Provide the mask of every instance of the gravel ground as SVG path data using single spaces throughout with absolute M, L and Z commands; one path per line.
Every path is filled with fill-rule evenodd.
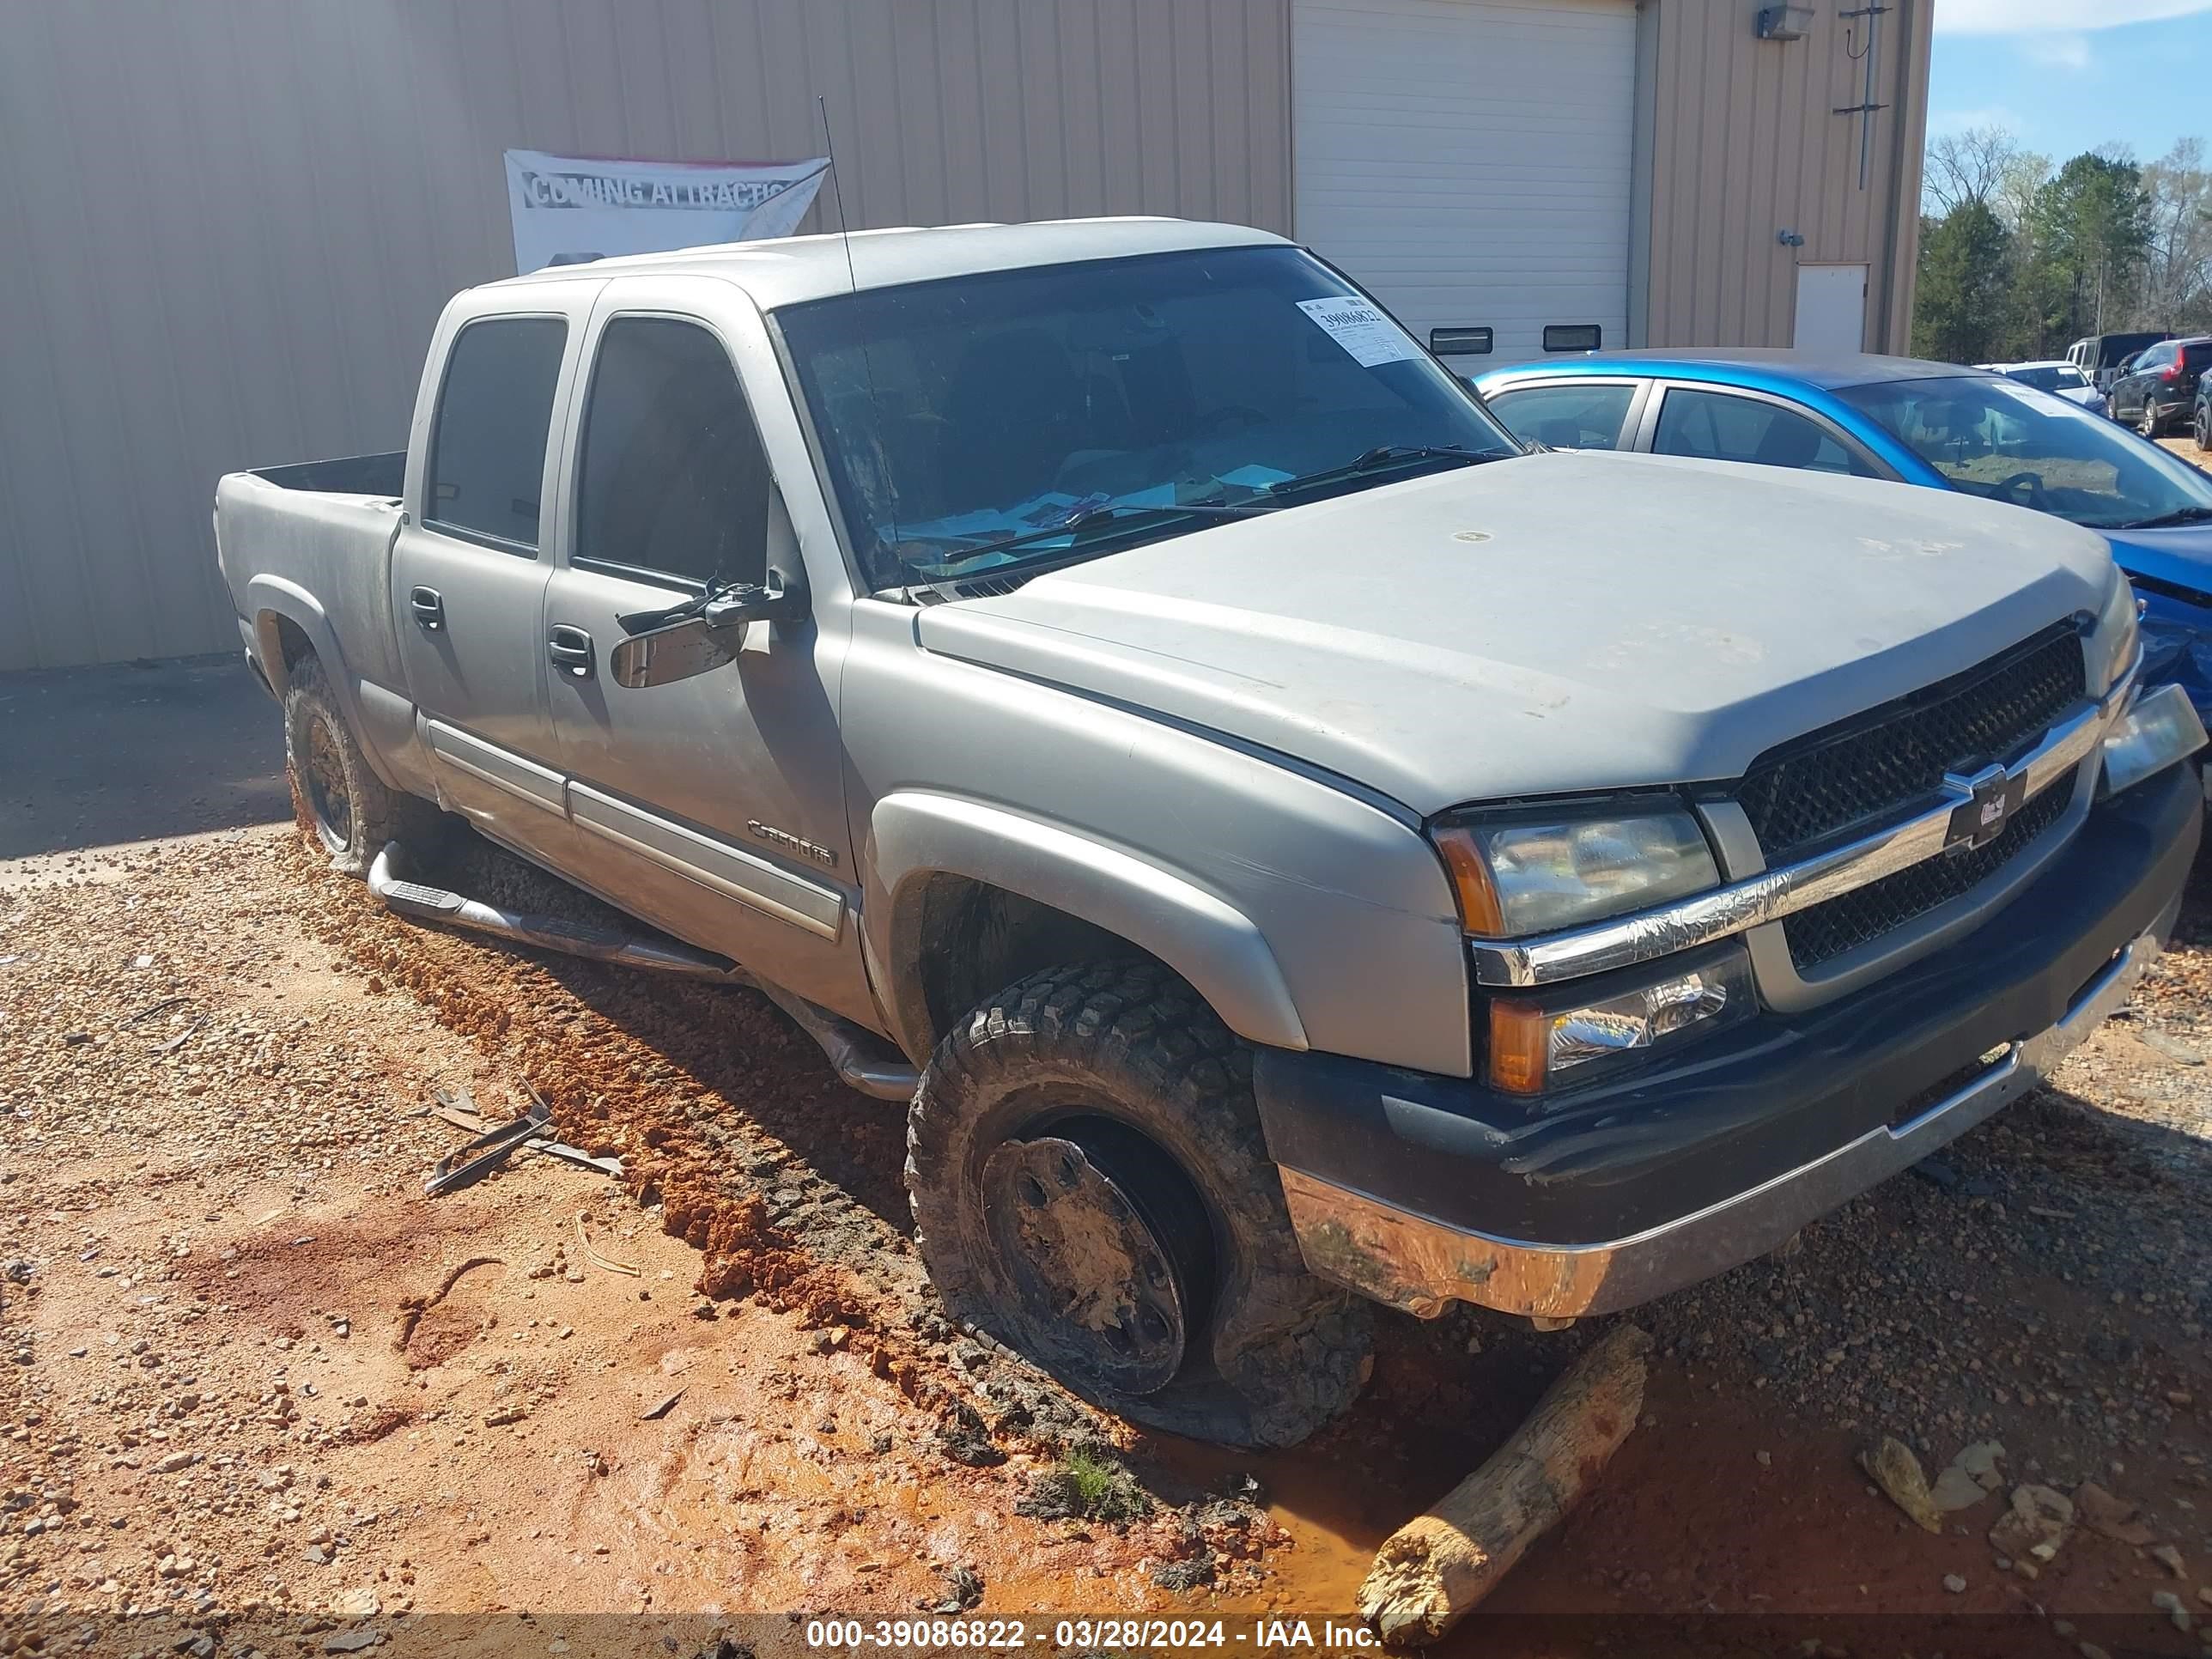
M 1548 1335 L 1465 1310 L 1430 1324 L 1386 1319 L 1369 1397 L 1298 1453 L 1254 1461 L 1127 1433 L 941 1319 L 907 1238 L 899 1114 L 837 1086 L 805 1039 L 753 994 L 675 983 L 404 926 L 273 830 L 0 870 L 0 1608 L 178 1614 L 209 1631 L 282 1611 L 313 1638 L 434 1611 L 545 1606 L 576 1611 L 1119 1607 L 1343 1610 L 1377 1540 L 1493 1447 L 1594 1328 Z M 2205 1491 L 2212 1200 L 2212 863 L 2154 978 L 2057 1080 L 1933 1161 L 1807 1230 L 1796 1248 L 1640 1312 L 1661 1344 L 1645 1417 L 1593 1500 L 1518 1569 L 1495 1601 L 1506 1613 L 1729 1613 L 1753 1651 L 1787 1651 L 1867 1608 L 2002 1618 L 1986 1641 L 1834 1636 L 1831 1646 L 1983 1651 L 2073 1650 L 2053 1621 L 2126 1620 L 2105 1648 L 2197 1653 L 2154 1595 L 2212 1614 L 2212 1499 Z M 423 1110 L 436 1089 L 465 1087 L 497 1118 L 540 1093 L 569 1141 L 624 1160 L 623 1181 L 535 1158 L 450 1198 L 424 1200 L 422 1176 L 465 1134 Z M 1887 1435 L 1914 1449 L 1931 1480 L 1969 1442 L 2001 1441 L 2001 1492 L 1922 1532 L 1855 1463 Z M 2086 1481 L 2136 1516 L 2075 1525 L 2048 1561 L 1992 1533 L 2015 1486 L 2048 1486 L 2087 1508 Z M 1052 1476 L 1066 1448 L 1095 1439 L 1128 1460 L 1135 1519 L 1073 1517 Z M 451 878 L 508 903 L 588 910 L 589 902 L 477 842 L 465 843 Z M 1706 1624 L 1648 1652 L 1709 1651 Z M 1492 1629 L 1484 1651 L 1549 1652 Z

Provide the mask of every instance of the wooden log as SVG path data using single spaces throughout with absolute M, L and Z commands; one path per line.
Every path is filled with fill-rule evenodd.
M 1358 1611 L 1390 1644 L 1419 1646 L 1435 1641 L 1494 1588 L 1534 1540 L 1564 1517 L 1589 1488 L 1640 1416 L 1651 1339 L 1638 1327 L 1625 1324 L 1613 1328 L 1554 1382 L 1530 1415 L 1499 1449 L 1430 1510 L 1385 1540 L 1358 1593 Z

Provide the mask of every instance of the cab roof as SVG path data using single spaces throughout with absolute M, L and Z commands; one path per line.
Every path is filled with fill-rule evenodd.
M 1283 237 L 1247 226 L 1132 216 L 1021 223 L 875 229 L 706 246 L 665 252 L 615 257 L 539 270 L 487 285 L 491 288 L 565 280 L 596 281 L 629 276 L 695 275 L 724 279 L 743 289 L 763 311 L 862 289 L 890 287 L 981 272 L 1165 252 L 1253 246 L 1291 246 Z

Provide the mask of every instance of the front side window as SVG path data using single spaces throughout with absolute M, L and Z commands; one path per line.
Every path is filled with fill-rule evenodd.
M 580 456 L 575 561 L 702 585 L 726 580 L 763 582 L 771 478 L 758 432 L 729 358 L 714 336 L 696 324 L 662 318 L 620 317 L 609 323 L 601 337 L 585 410 Z
M 1324 493 L 1394 482 L 1419 470 L 1517 455 L 1521 448 L 1400 326 L 1302 251 L 1273 246 L 1205 250 L 988 273 L 836 296 L 776 312 L 864 579 L 874 588 L 1103 552 L 1190 532 L 1221 516 L 1284 509 Z
M 1632 385 L 1570 383 L 1504 390 L 1485 398 L 1490 409 L 1518 438 L 1554 449 L 1613 449 L 1618 447 L 1625 418 L 1636 391 Z
M 434 421 L 430 456 L 430 499 L 424 507 L 425 522 L 514 551 L 533 554 L 538 544 L 541 492 L 554 396 L 566 340 L 567 323 L 557 318 L 498 318 L 468 324 L 459 331 L 450 349 Z
M 1863 476 L 1877 476 L 1814 418 L 1772 403 L 1726 393 L 1678 387 L 1667 390 L 1653 442 L 1654 453 Z
M 1875 384 L 1840 390 L 1837 395 L 1864 411 L 1961 491 L 2050 512 L 2094 529 L 2138 528 L 2212 519 L 2212 477 L 2075 404 L 1999 379 L 1936 377 Z

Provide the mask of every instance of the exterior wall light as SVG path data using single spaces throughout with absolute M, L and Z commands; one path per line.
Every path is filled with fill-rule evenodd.
M 1759 39 L 1779 41 L 1793 41 L 1805 38 L 1812 26 L 1813 10 L 1812 5 L 1801 3 L 1781 3 L 1765 6 L 1757 13 L 1756 31 Z

